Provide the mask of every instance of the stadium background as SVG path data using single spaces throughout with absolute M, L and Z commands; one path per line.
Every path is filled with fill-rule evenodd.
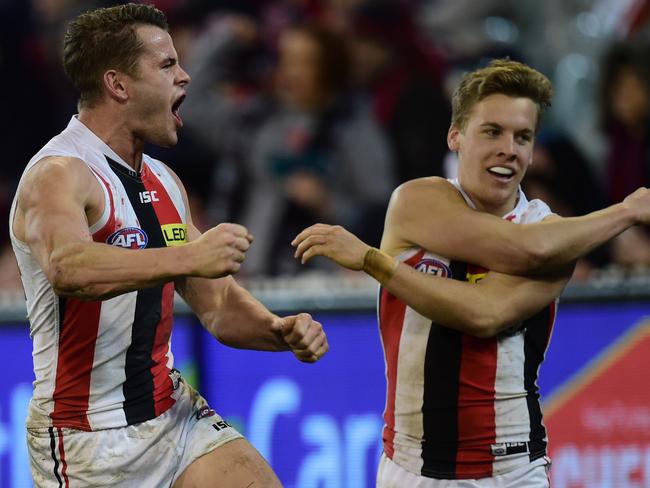
M 241 429 L 274 466 L 285 486 L 292 488 L 360 488 L 372 486 L 379 456 L 384 396 L 384 370 L 375 317 L 375 285 L 362 277 L 328 273 L 274 278 L 249 278 L 246 283 L 263 302 L 276 312 L 310 311 L 325 325 L 332 351 L 316 365 L 301 365 L 289 355 L 242 351 L 222 347 L 206 334 L 182 306 L 178 307 L 173 343 L 177 367 L 198 386 L 216 410 Z M 624 268 L 614 266 L 595 270 L 572 283 L 564 294 L 548 356 L 541 372 L 540 383 L 553 460 L 553 486 L 563 488 L 644 488 L 650 486 L 650 360 L 650 274 L 647 262 Z M 416 11 L 424 32 L 435 37 L 439 48 L 449 54 L 449 85 L 460 71 L 480 64 L 486 57 L 508 55 L 526 60 L 553 78 L 557 91 L 552 111 L 546 121 L 547 127 L 563 132 L 583 151 L 597 173 L 603 175 L 605 145 L 597 133 L 597 97 L 601 55 L 615 42 L 633 41 L 647 45 L 650 2 L 642 0 L 484 0 L 395 1 Z M 0 144 L 7 152 L 0 176 L 0 208 L 5 214 L 18 171 L 33 152 L 62 127 L 73 111 L 74 98 L 54 66 L 59 62 L 37 43 L 59 43 L 61 23 L 80 10 L 109 2 L 82 2 L 71 0 L 1 0 L 0 5 L 0 97 L 7 116 L 0 123 Z M 0 487 L 20 488 L 31 486 L 24 443 L 24 417 L 33 379 L 31 348 L 20 290 L 16 288 L 4 232 L 0 262 L 0 345 L 5 379 L 0 394 Z M 211 8 L 242 10 L 241 6 L 268 2 L 169 0 L 153 2 L 184 23 L 199 23 L 198 14 L 184 16 L 178 12 L 200 5 L 205 13 Z M 297 5 L 329 2 L 288 0 L 267 3 Z
M 216 343 L 180 305 L 172 341 L 177 366 L 204 394 L 215 409 L 240 429 L 269 460 L 287 488 L 372 488 L 381 448 L 380 441 L 385 390 L 383 361 L 374 308 L 375 285 L 366 280 L 327 278 L 296 279 L 275 285 L 270 281 L 249 284 L 257 295 L 272 308 L 282 312 L 292 308 L 311 310 L 326 328 L 332 350 L 317 365 L 302 365 L 288 354 L 261 353 L 227 348 Z M 645 488 L 650 481 L 650 377 L 647 355 L 650 344 L 650 283 L 639 280 L 635 284 L 611 282 L 569 287 L 563 298 L 550 349 L 541 372 L 540 385 L 551 446 L 553 487 L 565 488 Z M 4 386 L 0 392 L 0 487 L 31 487 L 24 440 L 24 418 L 33 378 L 27 325 L 18 319 L 23 312 L 19 301 L 4 303 L 0 333 L 5 369 Z

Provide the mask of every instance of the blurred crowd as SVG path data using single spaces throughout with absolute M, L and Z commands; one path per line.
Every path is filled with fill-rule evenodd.
M 555 81 L 562 102 L 562 71 L 546 58 L 533 56 L 522 32 L 517 43 L 517 8 L 503 12 L 510 2 L 485 2 L 473 7 L 475 14 L 462 16 L 462 2 L 399 0 L 162 0 L 151 2 L 167 13 L 180 62 L 193 79 L 181 111 L 184 122 L 179 144 L 172 149 L 150 148 L 146 151 L 171 165 L 186 183 L 196 225 L 203 230 L 225 220 L 245 224 L 256 238 L 242 271 L 247 277 L 289 275 L 310 270 L 329 270 L 327 261 L 315 259 L 305 268 L 294 260 L 290 242 L 299 230 L 315 222 L 339 223 L 374 245 L 379 244 L 385 211 L 392 189 L 405 180 L 431 175 L 454 176 L 454 158 L 447 150 L 446 135 L 450 119 L 450 91 L 461 72 L 485 63 L 489 57 L 506 55 L 539 68 Z M 582 113 L 590 113 L 594 129 L 586 140 L 577 136 L 562 104 L 543 123 L 524 188 L 529 198 L 542 198 L 561 216 L 581 215 L 619 201 L 640 186 L 650 186 L 650 72 L 647 61 L 649 50 L 643 34 L 650 7 L 646 1 L 629 1 L 635 8 L 627 28 L 602 38 L 591 77 L 594 87 Z M 0 67 L 4 113 L 0 135 L 4 156 L 0 171 L 0 209 L 5 223 L 17 181 L 26 162 L 48 139 L 63 129 L 76 109 L 76 95 L 63 74 L 60 61 L 61 40 L 67 20 L 84 10 L 117 2 L 61 0 L 0 1 Z M 573 279 L 586 279 L 604 268 L 650 269 L 650 231 L 636 227 L 580 262 Z M 6 231 L 0 233 L 0 291 L 20 287 Z M 479 16 L 485 38 L 466 35 Z

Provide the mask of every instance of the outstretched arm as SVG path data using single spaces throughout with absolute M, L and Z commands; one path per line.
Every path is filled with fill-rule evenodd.
M 599 246 L 631 226 L 638 224 L 650 224 L 650 189 L 640 188 L 623 202 L 582 217 L 549 220 L 532 224 L 513 224 L 498 217 L 469 208 L 456 188 L 444 179 L 432 177 L 413 180 L 400 186 L 393 194 L 387 214 L 382 249 L 394 256 L 406 249 L 416 246 L 455 260 L 478 264 L 492 270 L 510 274 L 532 274 L 551 268 L 560 269 Z
M 535 277 L 521 277 L 492 272 L 476 284 L 438 277 L 419 272 L 385 253 L 370 247 L 342 227 L 317 224 L 300 233 L 292 243 L 297 247 L 296 256 L 305 262 L 317 255 L 326 256 L 345 268 L 364 271 L 381 283 L 389 292 L 423 315 L 445 326 L 480 337 L 490 337 L 530 317 L 553 301 L 559 295 L 571 276 L 572 265 L 552 275 Z

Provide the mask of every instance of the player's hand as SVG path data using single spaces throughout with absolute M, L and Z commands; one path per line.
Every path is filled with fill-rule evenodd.
M 194 241 L 187 245 L 192 247 L 191 258 L 193 262 L 193 275 L 208 278 L 217 278 L 238 272 L 252 241 L 253 237 L 244 226 L 236 224 L 224 223 L 211 228 Z
M 289 347 L 298 360 L 303 362 L 312 363 L 317 361 L 327 352 L 329 348 L 326 336 L 321 324 L 313 319 L 308 313 L 301 313 L 297 315 L 276 318 L 272 324 L 272 329 L 278 333 Z
M 650 225 L 650 189 L 643 187 L 641 187 L 624 199 L 624 204 L 628 205 L 634 212 L 636 216 L 635 220 L 638 225 Z
M 315 256 L 325 256 L 347 269 L 356 270 L 363 269 L 365 255 L 370 247 L 351 233 L 342 227 L 323 224 L 316 224 L 302 231 L 291 243 L 296 249 L 294 257 L 299 258 L 303 264 Z

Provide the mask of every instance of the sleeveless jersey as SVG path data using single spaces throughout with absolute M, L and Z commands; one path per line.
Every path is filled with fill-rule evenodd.
M 145 421 L 160 415 L 174 404 L 173 392 L 179 375 L 173 368 L 173 357 L 170 347 L 173 312 L 174 283 L 169 283 L 123 294 L 100 302 L 57 296 L 27 245 L 16 238 L 12 228 L 17 196 L 12 204 L 10 220 L 10 236 L 20 270 L 25 293 L 30 332 L 33 341 L 34 389 L 27 420 L 27 427 L 65 427 L 88 431 L 120 427 Z M 186 242 L 186 224 L 185 207 L 180 189 L 164 164 L 144 154 L 140 173 L 132 170 L 113 150 L 74 116 L 65 130 L 46 144 L 28 163 L 23 176 L 42 159 L 49 156 L 73 157 L 83 160 L 92 171 L 104 192 L 105 208 L 102 217 L 89 228 L 93 241 L 128 248 L 135 253 L 140 249 L 169 246 Z
M 555 318 L 557 300 L 544 310 L 519 325 L 490 338 L 478 338 L 440 325 L 421 315 L 380 287 L 378 301 L 378 320 L 385 357 L 387 382 L 387 402 L 384 414 L 383 444 L 386 455 L 396 463 L 411 472 L 432 478 L 447 479 L 464 479 L 488 477 L 508 472 L 546 455 L 546 435 L 538 398 L 537 375 L 548 345 Z M 453 261 L 420 248 L 412 248 L 397 258 L 420 271 L 451 279 L 477 283 L 489 270 L 469 264 Z M 551 213 L 547 205 L 539 200 L 528 201 L 520 189 L 518 203 L 504 218 L 516 223 L 538 222 Z M 453 181 L 470 207 L 475 207 L 457 182 Z

